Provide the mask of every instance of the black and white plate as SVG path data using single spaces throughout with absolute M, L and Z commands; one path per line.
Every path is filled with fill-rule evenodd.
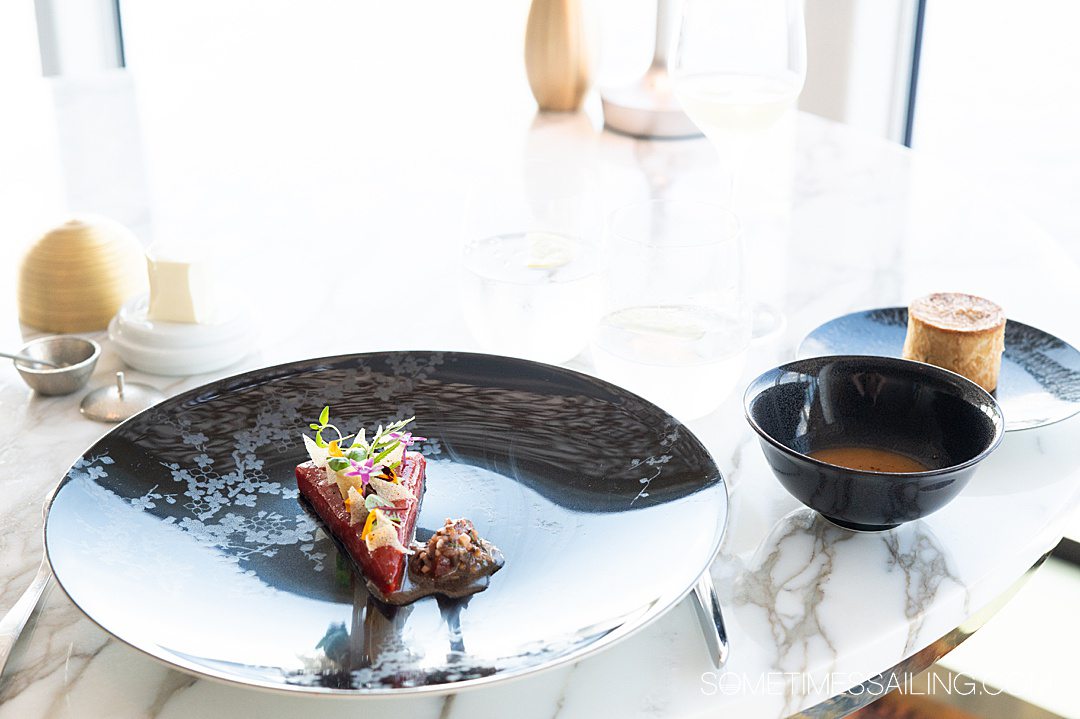
M 1007 431 L 1036 428 L 1066 419 L 1080 412 L 1080 352 L 1064 341 L 1039 329 L 1008 319 L 1005 331 L 1005 346 L 998 386 L 994 394 L 1003 412 Z M 907 308 L 895 307 L 856 312 L 836 318 L 812 330 L 796 350 L 799 359 L 828 355 L 860 355 L 901 356 L 907 327 Z
M 716 554 L 728 512 L 723 478 L 705 448 L 683 425 L 662 410 L 618 387 L 572 371 L 521 360 L 476 354 L 400 352 L 308 360 L 243 374 L 176 396 L 120 425 L 87 451 L 72 467 L 52 503 L 46 525 L 46 546 L 57 579 L 76 605 L 105 630 L 139 650 L 191 673 L 259 687 L 319 693 L 374 694 L 444 691 L 515 676 L 575 658 L 626 636 L 666 612 L 686 594 Z M 299 504 L 292 469 L 306 458 L 300 436 L 326 403 L 348 432 L 411 415 L 429 461 L 427 489 L 418 525 L 436 529 L 446 516 L 469 516 L 480 533 L 502 549 L 507 562 L 486 591 L 461 602 L 428 598 L 398 609 L 373 601 L 333 542 Z

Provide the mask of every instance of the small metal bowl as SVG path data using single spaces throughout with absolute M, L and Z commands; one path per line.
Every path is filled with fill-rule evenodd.
M 44 395 L 66 395 L 82 389 L 87 383 L 101 353 L 101 347 L 95 341 L 71 335 L 57 335 L 34 340 L 26 344 L 20 349 L 20 353 L 36 359 L 46 360 L 62 365 L 57 369 L 16 360 L 12 361 L 25 382 L 38 393 Z

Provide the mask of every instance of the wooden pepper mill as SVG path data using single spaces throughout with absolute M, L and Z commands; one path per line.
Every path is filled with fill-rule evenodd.
M 525 56 L 526 70 L 531 90 L 541 110 L 571 112 L 580 109 L 590 83 L 591 69 L 585 33 L 583 9 L 580 0 L 532 0 L 525 37 Z

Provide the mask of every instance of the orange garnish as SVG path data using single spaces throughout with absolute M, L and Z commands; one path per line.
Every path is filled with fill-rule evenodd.
M 341 449 L 339 445 L 339 440 L 332 440 L 328 445 L 328 455 L 331 457 L 344 457 L 344 453 Z
M 368 512 L 368 515 L 361 533 L 361 539 L 367 539 L 373 530 L 375 519 L 375 511 Z

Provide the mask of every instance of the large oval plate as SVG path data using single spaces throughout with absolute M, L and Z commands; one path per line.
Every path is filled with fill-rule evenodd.
M 46 523 L 46 547 L 56 578 L 75 604 L 106 631 L 143 652 L 191 673 L 258 687 L 320 693 L 391 694 L 456 690 L 545 668 L 609 644 L 657 618 L 685 595 L 717 552 L 728 510 L 723 478 L 703 445 L 680 423 L 657 407 L 609 383 L 567 370 L 516 359 L 475 354 L 402 352 L 306 360 L 228 378 L 174 397 L 118 426 L 77 460 L 53 500 Z M 508 559 L 488 590 L 465 601 L 424 600 L 396 610 L 374 602 L 334 544 L 298 503 L 293 467 L 306 459 L 300 436 L 326 403 L 348 431 L 416 414 L 415 431 L 427 437 L 428 483 L 418 526 L 435 529 L 447 516 L 468 516 Z
M 1066 419 L 1080 412 L 1080 352 L 1064 341 L 1037 328 L 1008 319 L 1005 330 L 1005 345 L 998 385 L 994 395 L 1004 414 L 1006 431 L 1036 428 Z M 855 312 L 834 319 L 814 329 L 804 338 L 797 351 L 797 358 L 804 359 L 827 355 L 873 355 L 901 357 L 908 319 L 904 306 Z

